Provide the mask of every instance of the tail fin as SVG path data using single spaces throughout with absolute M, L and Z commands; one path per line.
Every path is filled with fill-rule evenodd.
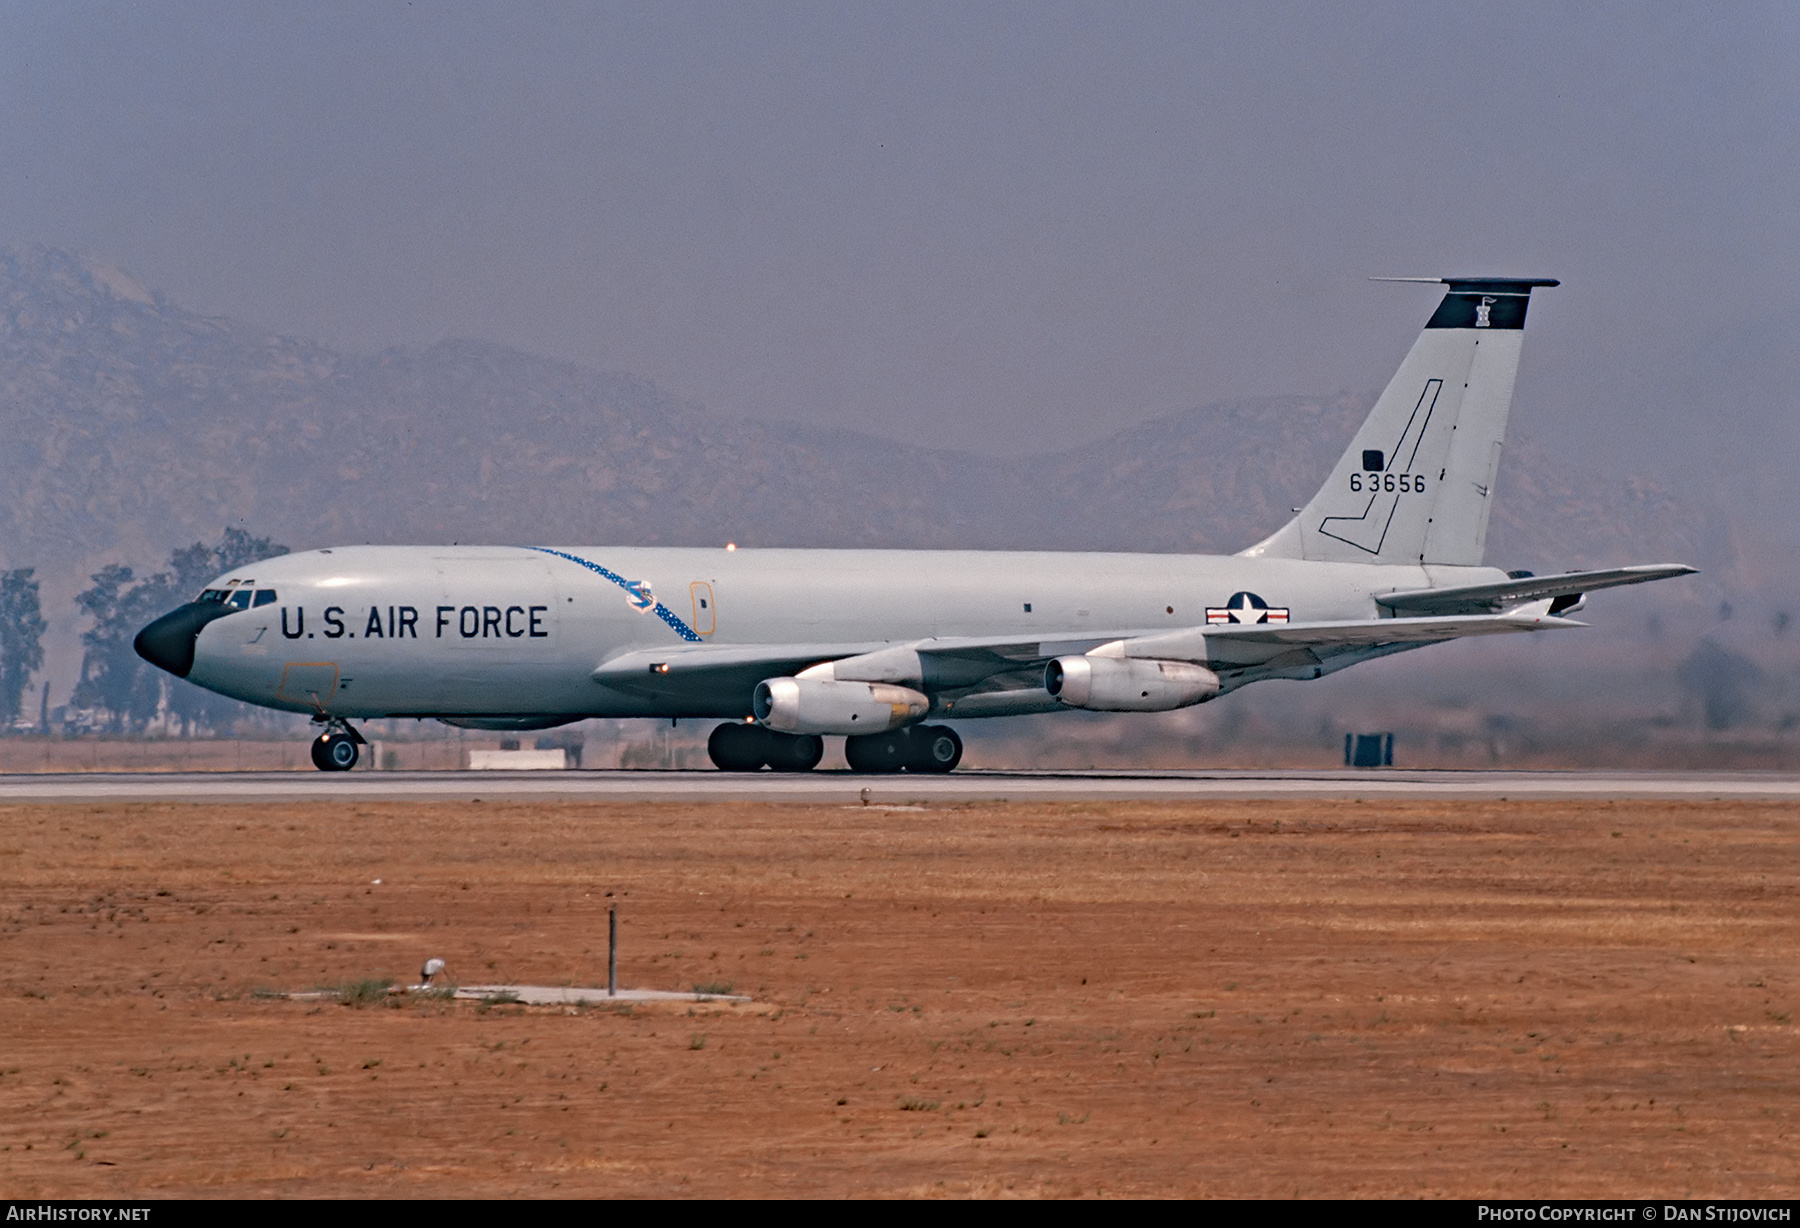
M 1552 279 L 1462 278 L 1405 278 L 1448 286 L 1448 292 L 1328 479 L 1299 515 L 1272 536 L 1242 552 L 1243 556 L 1379 563 L 1479 565 L 1482 560 L 1491 504 L 1490 497 L 1510 408 L 1531 289 L 1559 285 Z

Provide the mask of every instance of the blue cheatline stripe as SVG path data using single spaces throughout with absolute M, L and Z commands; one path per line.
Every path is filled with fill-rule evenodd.
M 534 547 L 533 549 L 576 563 L 593 571 L 630 593 L 629 583 L 625 578 L 601 565 L 580 557 L 550 548 Z M 653 613 L 686 641 L 700 643 L 703 638 L 658 600 L 654 606 Z

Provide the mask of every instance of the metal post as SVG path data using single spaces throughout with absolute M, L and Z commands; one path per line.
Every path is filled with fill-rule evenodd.
M 609 912 L 609 950 L 608 973 L 608 996 L 616 996 L 617 988 L 617 962 L 618 924 L 616 907 L 610 907 Z

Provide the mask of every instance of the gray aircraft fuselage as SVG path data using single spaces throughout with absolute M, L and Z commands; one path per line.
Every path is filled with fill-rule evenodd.
M 982 636 L 1086 646 L 1121 637 L 1203 627 L 1235 592 L 1252 592 L 1296 622 L 1376 618 L 1378 593 L 1504 579 L 1491 568 L 1377 566 L 1218 556 L 1095 553 L 761 549 L 428 547 L 365 546 L 306 552 L 267 560 L 220 578 L 213 591 L 246 587 L 275 597 L 208 622 L 198 634 L 190 680 L 222 694 L 272 708 L 349 717 L 539 714 L 571 717 L 744 717 L 760 672 L 706 694 L 627 692 L 592 679 L 593 670 L 624 654 L 817 643 L 868 647 Z M 1040 687 L 1026 687 L 963 706 L 960 717 L 1055 710 L 1058 705 Z M 1273 652 L 1242 648 L 1253 660 Z M 1229 666 L 1228 649 L 1212 660 Z

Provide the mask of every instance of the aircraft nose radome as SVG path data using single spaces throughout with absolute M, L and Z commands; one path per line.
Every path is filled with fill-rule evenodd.
M 140 657 L 175 676 L 185 678 L 193 667 L 197 637 L 201 629 L 209 622 L 233 611 L 220 604 L 190 603 L 160 617 L 141 630 L 132 644 Z

